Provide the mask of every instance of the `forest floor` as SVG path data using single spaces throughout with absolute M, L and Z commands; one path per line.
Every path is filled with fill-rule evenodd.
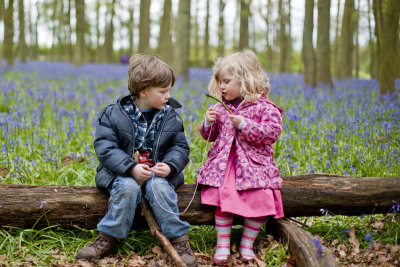
M 327 247 L 335 256 L 338 266 L 383 266 L 387 267 L 396 266 L 400 266 L 400 244 L 383 244 L 382 240 L 372 241 L 367 248 L 361 249 L 359 242 L 355 235 L 355 231 L 352 227 L 348 232 L 348 241 L 351 245 L 350 247 L 343 244 L 338 244 L 338 240 L 334 240 L 330 242 L 325 241 L 323 237 L 318 237 L 323 245 Z M 81 261 L 73 261 L 61 250 L 56 249 L 52 255 L 53 260 L 51 265 L 59 267 L 79 267 L 110 266 L 122 266 L 126 267 L 147 266 L 155 267 L 162 266 L 176 266 L 171 259 L 159 246 L 154 246 L 147 255 L 139 255 L 132 251 L 129 255 L 125 254 L 119 254 L 101 259 L 93 262 Z M 259 259 L 249 263 L 244 263 L 240 261 L 238 252 L 236 252 L 236 243 L 232 247 L 233 253 L 227 266 L 244 266 L 255 267 L 276 266 L 295 267 L 295 259 L 289 255 L 279 261 L 285 263 L 277 265 L 271 262 L 260 260 L 266 258 L 267 248 L 270 248 L 274 241 L 272 236 L 266 235 L 256 239 L 255 246 Z M 23 260 L 17 263 L 7 260 L 6 254 L 0 255 L 0 266 L 22 266 L 26 267 L 35 266 L 40 266 L 42 264 L 29 255 Z M 199 267 L 213 266 L 212 258 L 213 254 L 199 253 L 195 253 L 197 258 Z M 381 220 L 374 221 L 374 227 L 379 231 L 384 224 L 385 216 Z

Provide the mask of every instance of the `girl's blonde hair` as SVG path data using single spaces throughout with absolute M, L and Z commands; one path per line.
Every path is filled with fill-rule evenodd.
M 221 93 L 219 89 L 219 82 L 220 84 L 219 76 L 222 71 L 226 71 L 233 75 L 237 79 L 241 82 L 240 94 L 245 102 L 252 102 L 257 100 L 259 95 L 269 96 L 270 88 L 269 80 L 261 64 L 256 55 L 253 51 L 247 49 L 242 51 L 236 52 L 228 56 L 218 58 L 213 68 L 213 76 L 208 87 L 210 94 L 221 100 Z

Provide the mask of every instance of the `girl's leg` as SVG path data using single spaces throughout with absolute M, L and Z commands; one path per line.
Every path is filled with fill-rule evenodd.
M 228 256 L 230 255 L 230 238 L 233 218 L 233 214 L 224 212 L 221 211 L 220 207 L 216 207 L 215 212 L 215 222 L 217 233 L 217 247 L 216 252 L 214 256 L 214 263 L 219 264 L 227 263 Z
M 253 259 L 257 257 L 256 256 L 253 250 L 253 243 L 259 232 L 262 224 L 265 220 L 265 217 L 259 217 L 257 218 L 245 218 L 244 223 L 244 225 L 240 247 L 239 251 L 241 256 L 241 260 L 244 261 L 248 261 Z

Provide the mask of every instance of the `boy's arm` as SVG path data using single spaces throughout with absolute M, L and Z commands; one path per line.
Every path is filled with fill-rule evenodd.
M 168 141 L 168 148 L 164 151 L 164 155 L 161 161 L 169 165 L 171 169 L 171 173 L 165 178 L 169 179 L 182 172 L 189 161 L 189 157 L 190 149 L 185 136 L 184 129 L 182 122 L 182 120 L 178 121 L 177 116 L 180 115 L 176 114 L 177 115 L 172 117 L 170 122 L 166 122 L 171 124 L 171 129 L 173 129 L 175 133 L 170 135 L 170 139 Z
M 132 157 L 119 147 L 119 140 L 116 131 L 115 131 L 111 121 L 109 112 L 106 111 L 111 107 L 106 107 L 101 113 L 97 122 L 96 128 L 96 132 L 94 142 L 94 146 L 96 154 L 101 164 L 110 171 L 115 174 L 125 176 L 131 176 L 130 171 L 133 167 L 137 164 Z

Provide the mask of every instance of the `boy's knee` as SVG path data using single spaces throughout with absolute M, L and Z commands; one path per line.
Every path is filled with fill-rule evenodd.
M 117 191 L 118 191 L 125 195 L 135 195 L 139 194 L 141 190 L 135 179 L 127 177 L 119 181 Z
M 168 198 L 171 194 L 171 190 L 173 191 L 172 187 L 171 187 L 166 179 L 162 178 L 153 178 L 146 183 L 145 192 L 146 190 L 146 196 L 151 196 L 156 195 L 157 197 Z

